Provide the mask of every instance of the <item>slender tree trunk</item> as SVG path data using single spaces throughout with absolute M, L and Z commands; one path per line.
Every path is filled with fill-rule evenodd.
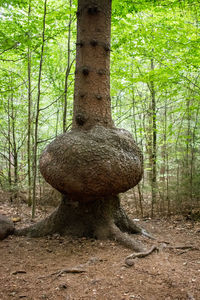
M 10 95 L 8 98 L 7 106 L 7 110 L 8 126 L 8 134 L 7 132 L 8 138 L 8 175 L 9 191 L 10 193 L 12 190 L 12 154 L 11 150 L 12 146 L 11 129 L 11 122 L 10 105 Z M 11 193 L 10 198 L 10 202 L 13 202 L 13 196 Z
M 8 177 L 9 187 L 9 191 L 11 191 L 12 187 L 12 183 L 11 166 L 11 129 L 10 118 L 11 120 L 10 113 L 10 98 L 8 97 L 7 111 L 8 123 L 8 159 L 9 157 L 8 162 Z M 11 198 L 10 197 L 12 203 L 12 196 Z
M 167 170 L 166 175 L 166 194 L 167 208 L 167 212 L 169 216 L 171 213 L 171 201 L 169 193 L 169 155 L 167 151 L 166 156 L 166 172 Z
M 14 174 L 14 196 L 15 200 L 17 198 L 18 186 L 18 154 L 16 142 L 16 129 L 15 125 L 16 119 L 16 114 L 14 110 L 14 102 L 13 95 L 11 95 L 11 117 L 12 121 L 11 125 L 12 135 L 12 152 L 13 156 Z
M 134 130 L 134 135 L 136 143 L 138 143 L 137 132 L 137 127 L 135 115 L 135 98 L 134 89 L 132 86 L 132 108 L 133 106 L 132 110 L 133 114 Z M 137 187 L 139 199 L 140 213 L 143 218 L 144 213 L 143 215 L 143 199 L 144 201 L 141 189 L 140 183 L 138 183 Z
M 39 119 L 40 107 L 41 87 L 42 68 L 43 64 L 43 59 L 45 40 L 45 34 L 46 16 L 47 4 L 47 0 L 45 0 L 44 3 L 43 25 L 42 38 L 42 42 L 40 58 L 39 74 L 38 79 L 38 90 L 36 108 L 35 126 L 34 137 L 34 143 L 33 162 L 33 189 L 32 208 L 32 218 L 36 217 L 35 216 L 36 198 L 36 190 L 37 170 L 37 158 L 38 138 L 38 131 Z
M 176 181 L 175 185 L 176 193 L 176 208 L 178 211 L 182 211 L 183 198 L 180 192 L 181 192 L 181 174 L 183 173 L 181 169 L 180 156 L 180 152 L 179 137 L 179 133 L 176 140 L 175 149 L 175 151 L 174 152 L 176 156 Z M 171 121 L 170 119 L 169 121 Z
M 164 150 L 165 154 L 164 155 L 164 167 L 165 165 L 164 179 L 165 193 L 164 193 L 167 204 L 167 212 L 169 216 L 171 212 L 171 203 L 169 195 L 169 157 L 167 143 L 167 108 L 167 103 L 165 100 L 164 122 Z
M 56 115 L 56 119 L 55 134 L 56 138 L 58 135 L 59 121 L 59 113 L 60 111 L 59 106 L 57 108 Z M 58 105 L 58 103 L 56 104 Z
M 71 12 L 72 4 L 72 0 L 69 0 L 70 8 L 69 22 L 68 27 L 68 49 L 67 54 L 68 52 L 67 66 L 65 76 L 65 81 L 64 98 L 64 103 L 63 120 L 63 132 L 66 132 L 67 128 L 67 107 L 68 103 L 67 99 L 68 93 L 68 80 L 72 64 L 71 61 L 71 29 L 72 17 Z
M 27 142 L 27 155 L 28 175 L 28 204 L 30 207 L 32 203 L 31 194 L 32 185 L 31 178 L 31 139 L 32 119 L 32 100 L 31 81 L 31 49 L 30 44 L 31 40 L 30 31 L 29 34 L 29 39 L 27 55 L 27 59 L 28 67 L 27 65 L 28 79 L 28 123 Z M 28 25 L 30 25 L 31 7 L 31 0 L 29 0 L 28 17 Z
M 157 156 L 157 134 L 156 115 L 156 104 L 155 91 L 154 82 L 152 81 L 151 80 L 150 85 L 151 100 L 151 104 L 152 128 L 152 142 L 151 161 L 151 165 L 152 170 L 151 181 L 152 193 L 151 191 L 152 197 L 151 215 L 153 218 L 154 210 L 154 206 L 156 202 L 157 188 L 157 166 L 156 162 Z M 155 60 L 151 59 L 151 69 L 153 72 L 154 68 L 154 61 Z
M 160 212 L 163 213 L 164 213 L 167 208 L 167 213 L 170 214 L 170 202 L 169 195 L 168 176 L 169 172 L 168 157 L 167 138 L 167 102 L 165 99 L 164 113 L 164 117 L 163 115 L 164 120 L 163 127 L 163 144 L 161 147 L 161 155 L 162 161 L 160 171 L 161 183 L 162 183 L 160 195 Z
M 195 118 L 195 122 L 193 127 L 192 136 L 191 156 L 191 162 L 190 179 L 190 184 L 192 197 L 193 199 L 193 193 L 195 193 L 195 196 L 197 196 L 195 191 L 194 190 L 195 186 L 194 185 L 194 178 L 195 174 L 197 176 L 195 173 L 196 167 L 195 160 L 196 140 L 196 133 L 199 116 L 200 104 L 199 102 L 198 105 L 196 112 Z M 198 203 L 199 205 L 198 201 L 197 199 L 197 205 Z M 198 197 L 195 198 L 199 199 L 198 198 Z
M 187 99 L 187 104 L 186 102 L 187 108 L 187 130 L 186 147 L 186 176 L 185 180 L 186 182 L 186 186 L 187 202 L 188 202 L 187 206 L 190 206 L 192 209 L 192 193 L 190 185 L 190 172 L 191 168 L 190 164 L 190 160 L 191 142 L 191 118 L 190 103 L 190 99 Z

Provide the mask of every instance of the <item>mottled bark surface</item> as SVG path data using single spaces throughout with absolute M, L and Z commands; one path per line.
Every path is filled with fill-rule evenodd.
M 129 133 L 125 130 L 116 128 L 110 129 L 99 126 L 95 126 L 91 129 L 86 131 L 72 130 L 72 131 L 61 135 L 46 148 L 40 159 L 40 169 L 42 174 L 48 183 L 61 192 L 69 194 L 73 198 L 78 199 L 80 202 L 82 198 L 86 200 L 92 200 L 100 196 L 114 195 L 127 190 L 136 185 L 141 178 L 143 169 L 142 162 L 142 154 Z
M 111 117 L 110 100 L 110 41 L 111 19 L 111 0 L 101 0 L 99 1 L 85 0 L 78 1 L 77 20 L 77 43 L 75 81 L 74 102 L 74 107 L 73 128 L 86 129 L 90 128 L 96 124 L 100 124 L 106 127 L 113 127 L 113 122 Z
M 142 234 L 143 230 L 132 222 L 128 217 L 120 205 L 120 201 L 118 196 L 110 196 L 96 199 L 95 201 L 89 202 L 72 200 L 68 195 L 63 195 L 60 206 L 47 218 L 27 228 L 16 230 L 14 235 L 26 235 L 30 237 L 37 237 L 44 236 L 56 233 L 60 233 L 62 235 L 69 235 L 81 237 L 87 237 L 99 239 L 112 239 L 121 243 L 127 247 L 139 252 L 144 250 L 144 247 L 139 243 L 130 238 L 127 233 L 137 233 Z

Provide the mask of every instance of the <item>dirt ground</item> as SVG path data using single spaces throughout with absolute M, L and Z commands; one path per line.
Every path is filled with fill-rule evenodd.
M 115 299 L 120 300 L 134 299 L 141 300 L 175 300 L 181 299 L 196 300 L 200 299 L 200 223 L 188 221 L 181 217 L 175 217 L 168 219 L 157 219 L 135 220 L 156 237 L 156 241 L 135 235 L 134 239 L 141 240 L 149 249 L 154 243 L 161 249 L 144 258 L 136 258 L 133 266 L 129 267 L 125 264 L 125 258 L 133 252 L 112 241 L 100 241 L 88 239 L 74 239 L 57 235 L 43 238 L 32 238 L 11 236 L 0 242 L 0 300 L 15 299 L 37 300 L 41 299 L 64 300 L 94 299 L 103 300 Z M 16 219 L 16 226 L 23 226 L 30 223 L 30 210 L 25 204 L 11 205 L 7 202 L 0 203 L 0 213 Z M 48 214 L 52 208 L 37 209 L 37 219 L 41 218 Z

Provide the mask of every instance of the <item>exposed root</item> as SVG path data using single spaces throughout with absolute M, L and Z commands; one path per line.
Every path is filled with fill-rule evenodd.
M 141 258 L 145 257 L 149 255 L 155 251 L 158 251 L 159 250 L 157 246 L 153 245 L 151 249 L 147 251 L 143 251 L 138 253 L 133 253 L 130 255 L 126 257 L 125 262 L 126 265 L 131 266 L 134 264 L 134 259 L 137 258 Z
M 135 223 L 132 219 L 129 218 L 124 210 L 120 205 L 120 201 L 119 196 L 115 196 L 117 197 L 116 201 L 117 205 L 117 209 L 115 214 L 114 216 L 115 224 L 124 232 L 130 233 L 133 234 L 141 234 L 151 239 L 155 239 L 153 236 L 144 229 L 137 225 Z
M 128 229 L 127 231 L 131 233 L 135 233 L 142 234 L 144 236 L 149 238 L 150 239 L 155 239 L 155 237 L 154 237 L 143 228 L 135 224 L 134 221 L 127 216 L 128 224 Z
M 20 229 L 15 229 L 14 234 L 14 235 L 21 236 L 36 237 L 40 237 L 50 235 L 59 232 L 62 224 L 64 221 L 62 217 L 59 213 L 60 209 L 60 205 L 51 215 L 44 219 L 30 226 Z M 59 214 L 60 215 L 60 216 L 58 219 Z
M 25 235 L 31 237 L 40 237 L 58 233 L 62 235 L 68 235 L 82 237 L 83 236 L 100 239 L 111 239 L 116 241 L 128 248 L 140 253 L 146 253 L 146 249 L 141 243 L 136 241 L 127 234 L 130 233 L 142 234 L 151 238 L 153 238 L 145 230 L 135 224 L 126 214 L 120 205 L 120 200 L 118 196 L 111 196 L 91 202 L 86 202 L 82 201 L 78 202 L 73 201 L 64 194 L 63 198 L 59 207 L 47 218 L 29 227 L 23 229 L 15 230 L 14 235 Z
M 144 236 L 149 238 L 150 239 L 156 240 L 157 239 L 145 230 L 146 229 L 141 228 L 141 234 Z
M 122 232 L 114 223 L 112 224 L 111 224 L 109 228 L 110 232 L 110 236 L 109 237 L 114 240 L 118 242 L 126 247 L 131 249 L 137 252 L 141 252 L 145 251 L 145 249 L 143 245 L 137 242 L 133 239 L 126 233 Z
M 114 215 L 115 224 L 124 232 L 126 232 L 134 234 L 141 234 L 142 230 L 139 226 L 138 226 L 129 218 L 124 210 L 120 205 L 120 200 L 118 196 L 116 199 L 117 208 L 116 211 Z

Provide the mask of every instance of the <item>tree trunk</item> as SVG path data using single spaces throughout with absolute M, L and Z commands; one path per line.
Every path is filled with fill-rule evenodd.
M 113 127 L 113 122 L 111 117 L 110 100 L 110 41 L 111 19 L 111 1 L 109 0 L 96 1 L 88 0 L 79 0 L 78 4 L 77 19 L 77 46 L 76 63 L 75 80 L 74 105 L 73 128 L 89 129 L 90 128 L 97 124 L 106 127 Z
M 14 175 L 14 199 L 18 198 L 17 197 L 18 191 L 18 152 L 16 142 L 16 126 L 15 128 L 16 120 L 16 113 L 14 109 L 14 104 L 13 93 L 11 96 L 11 116 L 12 122 L 11 122 L 12 140 L 12 151 L 13 157 Z
M 12 182 L 11 167 L 12 169 L 11 160 L 11 124 L 10 107 L 10 97 L 8 97 L 7 111 L 8 123 L 8 177 L 9 187 L 9 191 L 11 191 L 12 187 Z M 12 195 L 10 198 L 10 199 L 12 203 Z
M 152 118 L 152 141 L 151 160 L 151 165 L 152 170 L 151 171 L 152 173 L 151 178 L 152 196 L 152 200 L 151 217 L 153 217 L 154 211 L 154 206 L 156 202 L 157 189 L 156 184 L 157 186 L 157 165 L 156 161 L 157 155 L 157 139 L 156 112 L 156 105 L 155 90 L 154 83 L 152 80 L 150 83 L 151 102 L 151 106 L 152 112 L 151 111 Z M 152 57 L 151 62 L 151 69 L 153 72 L 154 68 L 154 61 Z
M 28 174 L 28 204 L 30 207 L 32 203 L 31 194 L 31 188 L 32 184 L 31 179 L 31 138 L 32 118 L 32 101 L 31 82 L 31 54 L 30 43 L 29 45 L 28 43 L 27 59 L 28 67 L 27 65 L 28 79 L 28 123 L 27 142 L 27 154 Z M 31 0 L 29 0 L 28 17 L 28 25 L 30 21 L 31 9 Z M 30 31 L 29 33 L 29 43 L 31 42 Z
M 65 76 L 65 80 L 64 97 L 64 102 L 63 119 L 63 132 L 66 132 L 67 128 L 67 106 L 68 86 L 68 79 L 70 72 L 72 64 L 71 61 L 71 28 L 72 18 L 71 11 L 69 16 L 68 33 L 68 52 L 67 50 L 68 55 L 67 62 L 67 66 Z M 69 0 L 70 7 L 70 11 L 72 7 L 72 2 L 73 1 Z
M 137 128 L 135 114 L 135 97 L 134 88 L 132 85 L 132 101 L 133 109 L 132 107 L 133 119 L 134 124 L 135 138 L 136 142 L 138 142 L 137 137 Z M 143 213 L 143 199 L 144 201 L 140 185 L 140 183 L 138 183 L 137 187 L 139 199 L 140 213 L 142 218 L 144 214 Z
M 199 119 L 200 104 L 198 101 L 198 104 L 194 120 L 194 124 L 192 132 L 192 138 L 191 155 L 191 160 L 190 183 L 191 193 L 194 193 L 197 203 L 196 203 L 198 206 L 198 200 L 195 183 L 194 182 L 195 177 L 198 176 L 197 166 L 197 162 L 195 165 L 196 160 L 195 159 L 195 152 L 197 148 L 198 150 L 197 142 L 196 133 L 198 121 Z
M 96 1 L 90 0 L 79 0 L 77 15 L 77 46 L 73 125 L 71 131 L 62 134 L 46 147 L 40 159 L 40 171 L 47 182 L 63 194 L 60 206 L 46 219 L 26 229 L 15 231 L 18 235 L 24 234 L 32 236 L 42 236 L 57 232 L 61 234 L 69 234 L 79 236 L 86 236 L 103 239 L 110 238 L 118 241 L 124 245 L 137 251 L 143 251 L 143 246 L 136 242 L 123 232 L 148 234 L 129 219 L 121 207 L 118 193 L 123 192 L 135 186 L 141 179 L 143 172 L 143 160 L 141 152 L 137 146 L 130 133 L 125 130 L 115 128 L 111 116 L 109 72 L 110 60 L 110 42 L 111 0 Z
M 118 196 L 110 196 L 106 197 L 100 201 L 98 200 L 91 202 L 82 202 L 78 201 L 76 202 L 72 200 L 67 196 L 63 195 L 60 206 L 47 218 L 36 224 L 30 227 L 15 231 L 15 235 L 27 235 L 30 237 L 38 237 L 56 233 L 59 233 L 63 235 L 70 235 L 80 237 L 86 236 L 91 238 L 104 239 L 110 238 L 118 241 L 126 246 L 126 247 L 134 249 L 137 251 L 141 251 L 145 248 L 141 244 L 135 241 L 122 232 L 135 233 L 145 233 L 141 228 L 134 224 L 132 220 L 127 217 L 120 205 L 120 201 Z
M 34 137 L 34 144 L 33 163 L 33 188 L 32 207 L 32 218 L 36 217 L 35 216 L 36 198 L 36 189 L 37 169 L 37 158 L 38 138 L 38 128 L 39 120 L 40 106 L 41 86 L 42 69 L 43 63 L 43 59 L 45 40 L 45 34 L 46 16 L 47 4 L 47 0 L 45 0 L 44 3 L 43 23 L 42 40 L 42 44 L 40 58 L 39 74 L 38 79 L 38 90 L 36 108 L 35 126 Z

